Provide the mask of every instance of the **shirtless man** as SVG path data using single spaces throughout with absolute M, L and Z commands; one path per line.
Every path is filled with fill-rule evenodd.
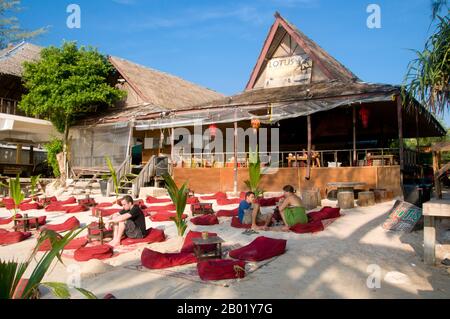
M 285 199 L 282 202 L 279 207 L 280 214 L 285 225 L 282 229 L 284 231 L 289 231 L 290 227 L 298 223 L 304 224 L 308 222 L 308 219 L 306 215 L 305 210 L 302 206 L 302 202 L 300 198 L 295 194 L 295 189 L 290 185 L 286 185 L 283 189 Z

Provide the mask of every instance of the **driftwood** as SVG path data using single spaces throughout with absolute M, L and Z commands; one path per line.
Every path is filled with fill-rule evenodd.
M 355 208 L 354 207 L 354 193 L 350 191 L 340 191 L 337 196 L 338 200 L 338 206 L 343 209 Z

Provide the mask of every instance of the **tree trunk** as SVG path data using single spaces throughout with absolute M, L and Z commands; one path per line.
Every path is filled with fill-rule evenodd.
M 66 119 L 65 124 L 64 136 L 63 143 L 63 170 L 61 170 L 61 163 L 60 166 L 60 171 L 61 175 L 60 179 L 62 185 L 65 185 L 65 182 L 68 177 L 68 169 L 67 165 L 68 159 L 67 152 L 68 154 L 68 142 L 69 130 L 68 119 Z

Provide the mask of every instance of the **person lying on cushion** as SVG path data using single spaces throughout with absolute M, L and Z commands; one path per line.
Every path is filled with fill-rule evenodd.
M 263 215 L 260 211 L 260 205 L 255 202 L 256 197 L 254 192 L 247 192 L 245 196 L 245 200 L 241 201 L 238 208 L 238 217 L 241 223 L 246 225 L 250 224 L 252 225 L 252 229 L 257 230 L 267 230 L 270 223 L 272 219 L 272 214 L 267 214 Z M 258 226 L 257 223 L 264 223 L 264 226 Z
M 304 224 L 308 223 L 308 218 L 304 207 L 301 200 L 295 193 L 294 188 L 290 185 L 286 185 L 283 189 L 284 195 L 284 199 L 278 207 L 283 221 L 285 225 L 282 229 L 284 231 L 289 231 L 290 227 L 291 227 L 297 224 Z
M 144 214 L 138 205 L 134 205 L 133 197 L 126 195 L 121 201 L 123 210 L 111 216 L 111 217 L 106 223 L 106 225 L 113 225 L 114 233 L 113 240 L 108 244 L 114 247 L 119 245 L 123 235 L 129 238 L 135 239 L 144 238 L 147 234 L 146 227 L 145 218 Z

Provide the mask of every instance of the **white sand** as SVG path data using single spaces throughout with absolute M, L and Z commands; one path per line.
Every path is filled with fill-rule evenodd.
M 286 253 L 267 265 L 250 274 L 246 279 L 232 284 L 228 287 L 204 284 L 183 279 L 127 269 L 125 266 L 139 264 L 142 250 L 146 247 L 163 252 L 177 252 L 180 248 L 183 240 L 178 236 L 173 222 L 153 223 L 147 218 L 147 227 L 156 227 L 164 230 L 168 238 L 166 242 L 140 246 L 135 250 L 104 261 L 95 260 L 78 264 L 74 259 L 64 258 L 65 266 L 57 263 L 47 275 L 45 281 L 62 281 L 73 280 L 74 273 L 79 271 L 82 287 L 91 291 L 100 297 L 112 292 L 117 298 L 450 298 L 450 273 L 445 266 L 430 267 L 423 264 L 423 231 L 418 231 L 407 234 L 384 231 L 381 226 L 394 202 L 389 202 L 370 207 L 344 210 L 345 216 L 338 219 L 322 232 L 314 234 L 300 234 L 269 231 L 250 236 L 242 235 L 243 230 L 230 227 L 230 218 L 220 218 L 220 224 L 213 226 L 196 226 L 189 223 L 188 230 L 217 232 L 229 244 L 247 244 L 260 235 L 288 240 Z M 0 259 L 21 259 L 27 257 L 36 240 L 30 239 L 23 242 L 8 246 L 0 247 Z M 90 216 L 90 212 L 75 214 L 48 213 L 43 211 L 30 211 L 29 215 L 47 215 L 47 223 L 60 223 L 74 215 L 83 223 L 88 223 L 97 219 Z M 368 288 L 366 283 L 369 275 L 368 266 L 374 264 L 379 266 L 379 270 L 380 288 Z M 441 242 L 437 248 L 437 259 L 450 258 L 450 243 L 445 237 L 449 234 L 442 231 Z M 0 217 L 7 217 L 11 214 L 3 208 L 0 212 Z M 112 199 L 96 197 L 97 202 L 112 201 Z M 323 205 L 335 206 L 335 202 L 324 200 Z M 231 209 L 237 205 L 220 206 L 221 209 Z M 442 230 L 449 229 L 449 224 L 441 223 Z M 51 298 L 50 294 L 45 294 L 44 298 Z M 80 294 L 74 293 L 74 297 L 79 298 Z

